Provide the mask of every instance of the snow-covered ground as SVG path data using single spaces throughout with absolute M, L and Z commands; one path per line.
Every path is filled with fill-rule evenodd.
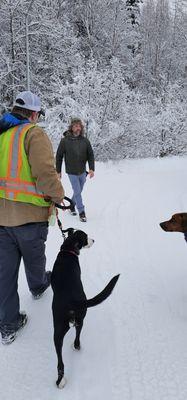
M 28 324 L 14 343 L 6 347 L 0 346 L 0 400 L 104 400 L 187 400 L 187 245 L 180 233 L 164 233 L 159 226 L 159 222 L 169 218 L 173 212 L 187 211 L 187 158 L 173 158 L 160 160 L 132 160 L 115 163 L 110 162 L 106 164 L 98 163 L 95 179 L 88 180 L 84 193 L 88 222 L 84 225 L 66 212 L 63 216 L 64 227 L 83 228 L 96 242 L 91 249 L 82 251 L 80 258 L 82 269 L 82 277 L 87 296 L 91 297 L 99 292 L 114 274 L 121 272 L 120 279 L 112 295 L 105 303 L 88 311 L 82 335 L 82 349 L 79 353 L 72 350 L 71 346 L 74 336 L 73 327 L 66 336 L 63 349 L 66 372 L 68 383 L 62 391 L 55 388 L 56 370 L 56 355 L 53 347 L 51 307 L 52 291 L 48 290 L 44 297 L 37 301 L 32 300 L 26 284 L 23 265 L 20 270 L 19 289 L 22 309 L 27 311 L 29 318 Z M 60 232 L 57 227 L 51 227 L 47 244 L 47 268 L 51 269 L 62 240 Z M 72 193 L 66 175 L 63 180 L 67 195 Z

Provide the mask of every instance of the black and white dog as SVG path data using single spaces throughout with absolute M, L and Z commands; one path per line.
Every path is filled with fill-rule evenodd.
M 54 293 L 52 306 L 54 329 L 54 340 L 58 361 L 58 377 L 56 384 L 58 388 L 63 388 L 66 382 L 64 375 L 64 366 L 62 358 L 62 349 L 64 336 L 70 328 L 71 322 L 75 327 L 76 331 L 76 335 L 73 346 L 76 350 L 80 350 L 80 335 L 83 325 L 83 321 L 85 317 L 88 307 L 96 306 L 106 299 L 111 293 L 120 275 L 113 277 L 107 286 L 98 295 L 91 299 L 87 300 L 81 280 L 81 273 L 78 256 L 81 248 L 88 248 L 92 246 L 95 240 L 88 238 L 87 234 L 82 231 L 69 228 L 68 236 L 61 247 L 54 265 L 51 278 L 51 285 Z

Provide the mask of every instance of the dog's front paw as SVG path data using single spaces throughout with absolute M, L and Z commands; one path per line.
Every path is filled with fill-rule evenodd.
M 56 382 L 57 387 L 60 389 L 64 388 L 64 387 L 66 383 L 67 382 L 65 377 L 64 376 L 64 370 L 60 369 L 58 371 L 58 378 Z
M 78 350 L 78 352 L 81 348 L 80 341 L 76 341 L 75 339 L 73 346 L 74 348 L 74 350 Z
M 56 386 L 57 384 L 58 389 L 63 389 L 65 386 L 67 382 L 66 378 L 63 376 L 62 377 L 58 377 L 58 378 L 56 382 Z

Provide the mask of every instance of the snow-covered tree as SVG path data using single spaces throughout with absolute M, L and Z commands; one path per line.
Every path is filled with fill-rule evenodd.
M 186 65 L 186 28 L 187 13 L 184 0 L 144 0 L 57 0 L 0 0 L 0 54 L 1 58 L 0 73 L 0 98 L 2 111 L 10 107 L 17 92 L 26 88 L 26 15 L 28 24 L 30 79 L 30 88 L 41 96 L 43 104 L 46 109 L 46 127 L 56 147 L 72 116 L 80 116 L 85 122 L 86 132 L 93 144 L 98 159 L 129 157 L 159 156 L 186 153 L 185 122 L 184 118 L 186 101 L 185 93 Z

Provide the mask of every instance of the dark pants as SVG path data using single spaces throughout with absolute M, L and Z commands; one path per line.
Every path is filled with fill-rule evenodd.
M 16 324 L 19 318 L 19 306 L 18 283 L 18 276 L 20 263 L 22 258 L 24 262 L 26 276 L 29 288 L 32 293 L 36 293 L 44 287 L 46 286 L 47 282 L 45 267 L 46 263 L 45 250 L 45 242 L 47 238 L 48 228 L 48 222 L 43 222 L 41 223 L 32 223 L 14 227 L 4 227 L 0 226 L 0 325 Z

